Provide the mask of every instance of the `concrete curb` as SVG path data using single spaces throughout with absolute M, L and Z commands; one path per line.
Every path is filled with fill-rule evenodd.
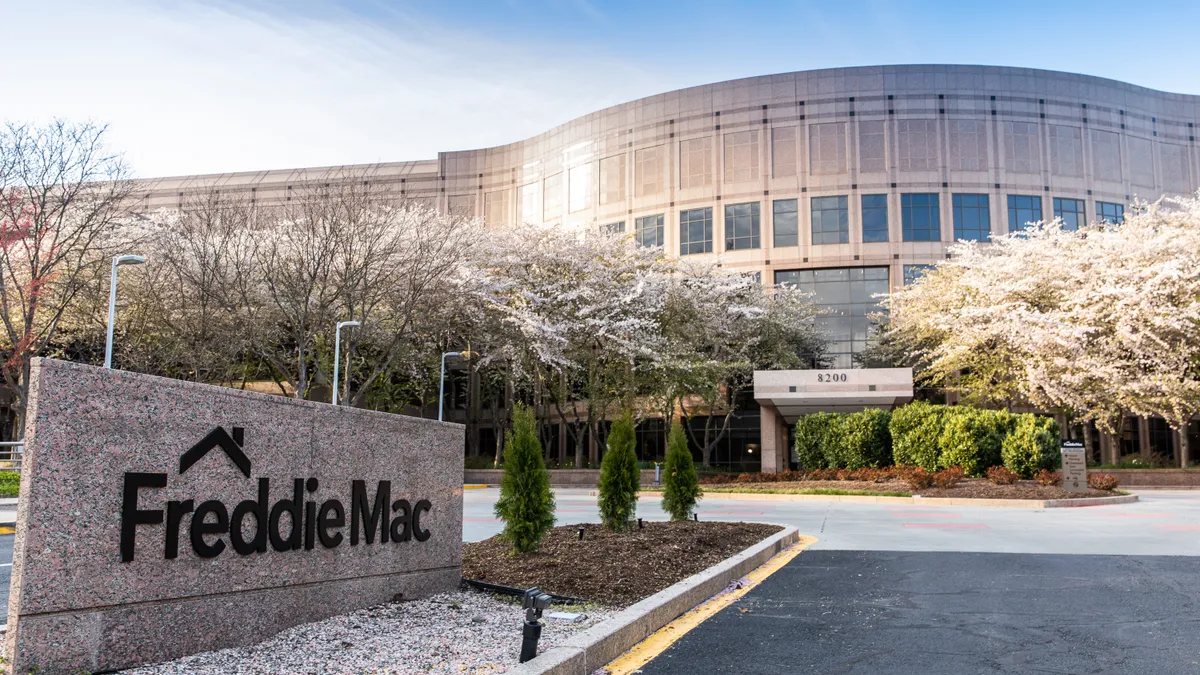
M 678 617 L 725 589 L 734 581 L 743 577 L 800 539 L 797 529 L 789 526 L 780 532 L 720 563 L 634 604 L 605 621 L 571 638 L 562 645 L 547 650 L 528 662 L 508 671 L 511 675 L 590 675 Z
M 742 493 L 704 492 L 702 500 L 725 499 L 734 499 L 752 501 L 824 501 L 937 506 L 969 506 L 999 508 L 1031 508 L 1035 509 L 1058 508 L 1073 508 L 1133 503 L 1139 501 L 1137 495 L 1123 495 L 1109 497 L 1039 500 L 957 498 L 893 497 L 853 495 L 810 495 L 759 493 L 748 492 Z M 661 497 L 661 492 L 640 492 L 638 498 L 648 498 Z

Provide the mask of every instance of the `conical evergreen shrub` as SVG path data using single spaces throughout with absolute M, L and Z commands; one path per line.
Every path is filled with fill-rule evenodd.
M 524 553 L 536 551 L 543 537 L 554 525 L 555 498 L 550 488 L 550 477 L 543 460 L 543 451 L 538 437 L 534 413 L 527 405 L 515 404 L 513 411 L 513 427 L 506 436 L 500 497 L 495 506 L 495 515 L 506 523 L 500 536 L 512 544 L 515 553 Z
M 602 522 L 606 528 L 615 531 L 623 531 L 630 528 L 635 518 L 637 495 L 640 484 L 640 477 L 635 450 L 636 441 L 631 413 L 627 412 L 613 424 L 608 436 L 607 449 L 601 464 L 599 487 L 599 509 Z
M 662 501 L 662 508 L 669 513 L 673 521 L 688 520 L 702 494 L 699 487 L 698 478 L 684 432 L 678 420 L 672 424 L 668 439 L 668 445 L 663 472 L 664 491 Z

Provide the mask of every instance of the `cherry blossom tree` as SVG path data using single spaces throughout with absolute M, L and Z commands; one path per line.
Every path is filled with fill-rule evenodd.
M 1058 221 L 1040 224 L 1022 232 L 993 237 L 990 244 L 964 242 L 951 247 L 951 257 L 914 284 L 891 294 L 889 340 L 907 347 L 909 355 L 924 366 L 923 377 L 981 403 L 1002 404 L 1022 400 L 1039 407 L 1064 411 L 1114 434 L 1126 415 L 1161 416 L 1178 431 L 1200 410 L 1200 196 L 1134 204 L 1121 224 L 1098 223 L 1071 230 Z

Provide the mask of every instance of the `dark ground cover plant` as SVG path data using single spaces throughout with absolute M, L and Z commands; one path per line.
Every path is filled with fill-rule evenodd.
M 1111 474 L 1097 473 L 1088 473 L 1088 484 L 1092 489 L 1109 491 L 1114 490 L 1119 486 L 1119 479 Z
M 1011 485 L 1016 483 L 1021 478 L 1020 474 L 1003 466 L 993 466 L 988 468 L 986 474 L 989 481 L 997 485 Z
M 1046 486 L 1057 486 L 1062 484 L 1062 476 L 1060 472 L 1043 469 L 1035 474 L 1033 478 L 1041 485 Z

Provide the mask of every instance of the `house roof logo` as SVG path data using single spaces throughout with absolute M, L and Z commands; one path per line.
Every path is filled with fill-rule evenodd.
M 236 426 L 232 427 L 232 435 L 221 426 L 217 426 L 202 439 L 181 455 L 179 472 L 181 475 L 212 450 L 219 448 L 237 467 L 248 479 L 251 475 L 251 462 L 243 450 L 244 442 L 244 428 Z

